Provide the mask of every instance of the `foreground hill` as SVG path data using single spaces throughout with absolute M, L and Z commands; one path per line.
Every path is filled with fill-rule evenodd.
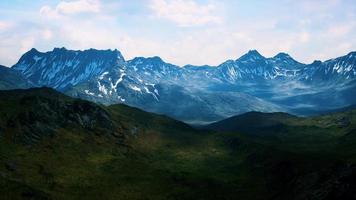
M 329 146 L 316 145 L 309 151 L 299 148 L 291 148 L 292 144 L 309 145 L 309 139 L 295 142 L 288 137 L 283 141 L 273 137 L 265 138 L 252 137 L 248 134 L 233 131 L 228 133 L 196 130 L 183 123 L 164 116 L 146 112 L 124 105 L 101 106 L 87 101 L 71 98 L 46 87 L 40 89 L 0 91 L 0 199 L 353 199 L 356 187 L 355 146 L 355 130 L 351 131 L 350 125 L 339 127 L 340 123 L 328 124 L 336 115 L 323 116 L 324 121 L 318 121 L 319 118 L 303 122 L 307 126 L 321 123 L 313 131 L 304 133 L 319 136 L 323 133 L 338 136 L 333 138 L 328 138 Z M 355 112 L 347 112 L 352 124 L 355 117 Z M 290 116 L 291 124 L 300 119 Z M 341 151 L 329 147 L 342 147 Z M 292 129 L 288 134 L 293 134 Z
M 29 88 L 33 86 L 21 73 L 13 69 L 3 66 L 0 65 L 0 90 L 7 90 L 23 88 Z

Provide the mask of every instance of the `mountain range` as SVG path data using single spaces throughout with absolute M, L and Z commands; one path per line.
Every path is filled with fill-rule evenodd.
M 312 115 L 328 110 L 356 104 L 356 52 L 352 52 L 344 56 L 322 62 L 316 61 L 310 64 L 304 64 L 295 60 L 289 55 L 285 53 L 280 53 L 270 58 L 265 57 L 255 50 L 250 51 L 236 60 L 228 60 L 217 66 L 195 66 L 191 65 L 179 66 L 165 62 L 159 57 L 138 57 L 127 61 L 118 50 L 100 50 L 90 49 L 82 51 L 68 50 L 64 48 L 57 48 L 45 53 L 32 49 L 23 55 L 15 65 L 2 71 L 11 72 L 11 77 L 2 75 L 0 79 L 0 84 L 3 89 L 38 87 L 50 87 L 71 96 L 93 101 L 107 105 L 121 103 L 140 108 L 147 111 L 164 114 L 189 123 L 200 124 L 208 123 L 224 119 L 239 114 L 251 111 L 272 112 L 281 111 L 299 115 Z

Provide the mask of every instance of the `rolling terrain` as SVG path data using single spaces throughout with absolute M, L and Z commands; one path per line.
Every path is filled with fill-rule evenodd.
M 146 112 L 139 109 L 120 104 L 107 106 L 69 97 L 49 88 L 37 88 L 25 90 L 0 91 L 0 199 L 201 199 L 355 199 L 356 162 L 355 133 L 356 115 L 353 109 L 311 118 L 302 118 L 282 113 L 267 114 L 263 113 L 249 113 L 207 126 L 210 130 L 197 130 L 186 124 L 165 116 Z
M 33 87 L 34 85 L 29 82 L 22 74 L 10 68 L 3 66 L 0 65 L 0 90 L 4 90 L 19 89 L 23 89 Z

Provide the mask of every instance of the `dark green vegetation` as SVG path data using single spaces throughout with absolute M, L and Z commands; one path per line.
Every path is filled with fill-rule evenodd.
M 286 149 L 290 151 L 301 152 L 322 153 L 333 154 L 355 156 L 356 152 L 351 149 L 346 151 L 341 150 L 346 147 L 346 143 L 350 143 L 350 147 L 352 147 L 353 135 L 356 129 L 356 109 L 352 107 L 348 110 L 341 112 L 336 112 L 315 117 L 304 118 L 284 113 L 266 113 L 252 112 L 226 119 L 209 125 L 204 128 L 207 129 L 223 132 L 241 132 L 248 137 L 265 144 L 270 144 L 277 148 Z
M 0 65 L 0 90 L 6 90 L 22 88 L 28 88 L 32 86 L 32 85 L 21 73 L 14 70 L 10 68 Z
M 39 89 L 4 91 L 0 92 L 0 199 L 354 199 L 356 188 L 356 151 L 355 110 L 312 118 L 299 118 L 281 113 L 273 114 L 250 113 L 229 121 L 220 122 L 220 126 L 212 125 L 208 128 L 215 129 L 227 128 L 222 132 L 197 130 L 185 124 L 167 117 L 146 112 L 123 105 L 114 105 L 107 107 L 65 96 L 51 89 L 44 88 Z

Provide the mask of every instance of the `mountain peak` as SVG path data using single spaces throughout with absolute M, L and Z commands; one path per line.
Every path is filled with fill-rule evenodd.
M 260 53 L 255 49 L 251 49 L 253 50 L 249 50 L 248 53 L 251 54 L 256 54 L 260 55 Z
M 265 59 L 265 57 L 260 54 L 257 50 L 249 50 L 248 53 L 245 54 L 239 58 L 239 60 L 246 61 L 246 60 L 250 60 Z
M 156 62 L 165 62 L 158 56 L 155 56 L 147 58 L 149 59 Z
M 44 53 L 32 50 L 23 55 L 17 63 L 12 67 L 16 70 L 24 74 L 27 79 L 37 85 L 45 85 L 60 90 L 64 90 L 69 87 L 83 82 L 93 78 L 107 71 L 109 71 L 114 67 L 122 67 L 125 61 L 120 52 L 116 50 L 99 50 L 95 49 L 79 50 L 68 50 L 63 47 L 61 48 L 55 48 L 51 51 Z M 68 73 L 68 71 L 72 71 L 72 73 Z
M 321 65 L 322 63 L 323 62 L 319 60 L 315 60 L 310 64 L 313 65 Z
M 290 58 L 292 57 L 288 54 L 283 52 L 281 52 L 279 53 L 272 58 Z
M 57 48 L 57 47 L 53 49 L 53 52 L 68 51 L 67 50 L 65 47 Z
M 292 63 L 298 63 L 297 61 L 288 54 L 283 52 L 282 52 L 280 53 L 278 53 L 275 57 L 274 55 L 273 59 L 276 60 Z
M 161 58 L 157 56 L 152 56 L 154 57 L 136 57 L 130 61 L 134 62 L 148 62 L 161 63 L 165 63 Z
M 26 52 L 23 56 L 31 56 L 36 55 L 40 53 L 37 49 L 33 48 L 30 49 L 30 50 Z
M 29 52 L 38 53 L 39 51 L 35 48 L 31 48 L 29 51 Z
M 251 55 L 256 56 L 263 57 L 258 51 L 254 49 L 255 50 L 249 50 L 247 54 L 247 55 Z

